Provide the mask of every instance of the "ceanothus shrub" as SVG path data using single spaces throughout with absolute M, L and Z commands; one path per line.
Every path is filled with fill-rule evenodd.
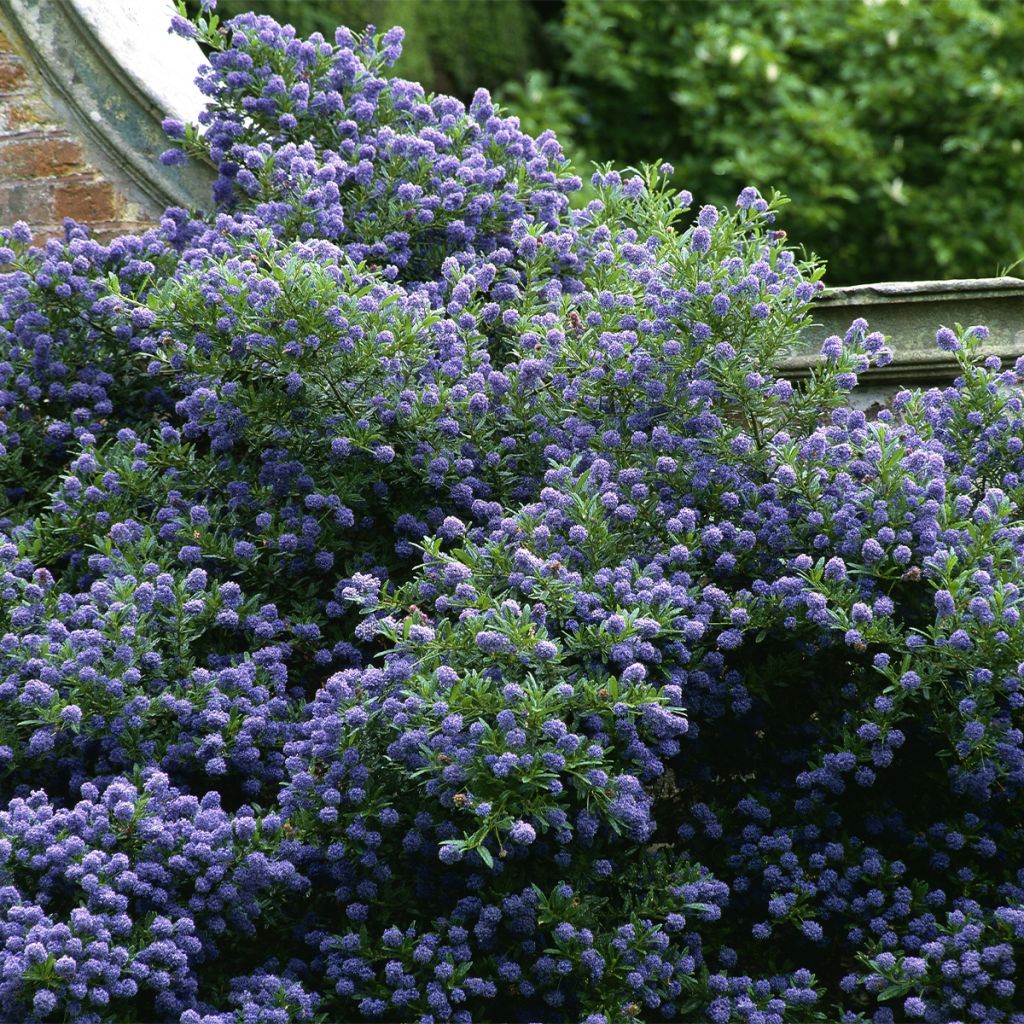
M 0 1016 L 31 1022 L 549 1021 L 584 1022 L 1024 1021 L 1016 980 L 1024 939 L 1024 628 L 1022 624 L 1024 372 L 977 356 L 984 328 L 941 328 L 936 342 L 959 360 L 960 376 L 949 388 L 904 392 L 872 421 L 845 404 L 860 375 L 892 359 L 884 338 L 861 321 L 825 343 L 812 379 L 796 387 L 773 371 L 809 319 L 823 269 L 794 255 L 774 221 L 781 202 L 745 189 L 732 211 L 702 206 L 668 188 L 668 167 L 594 174 L 595 201 L 572 208 L 579 181 L 550 133 L 530 139 L 480 92 L 469 108 L 382 72 L 400 56 L 401 31 L 301 40 L 266 17 L 242 15 L 222 29 L 210 14 L 175 27 L 210 44 L 200 125 L 166 125 L 180 145 L 165 160 L 211 159 L 219 171 L 210 214 L 172 208 L 155 229 L 100 245 L 70 222 L 64 239 L 34 246 L 23 224 L 2 232 L 0 291 Z

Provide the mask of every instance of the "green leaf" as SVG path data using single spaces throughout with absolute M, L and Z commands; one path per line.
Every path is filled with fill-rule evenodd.
M 877 1000 L 882 1001 L 902 996 L 913 988 L 913 981 L 901 981 L 887 986 L 878 993 Z

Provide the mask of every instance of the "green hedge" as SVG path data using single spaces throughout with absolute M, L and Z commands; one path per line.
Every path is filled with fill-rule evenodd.
M 1024 255 L 1024 169 L 1021 150 L 1024 139 L 1024 4 L 970 0 L 844 2 L 747 0 L 740 3 L 615 0 L 567 0 L 557 35 L 564 57 L 558 74 L 505 92 L 531 122 L 553 107 L 578 150 L 594 158 L 633 162 L 661 155 L 674 161 L 679 182 L 703 202 L 724 203 L 744 185 L 781 188 L 794 200 L 783 221 L 792 236 L 829 257 L 831 282 L 992 275 Z

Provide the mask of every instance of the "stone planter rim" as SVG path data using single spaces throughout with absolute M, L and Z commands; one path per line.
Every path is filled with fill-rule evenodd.
M 890 337 L 895 359 L 886 367 L 873 367 L 862 377 L 857 392 L 866 397 L 890 394 L 902 386 L 941 386 L 952 382 L 960 371 L 954 355 L 940 350 L 933 344 L 934 331 L 943 326 L 985 324 L 994 328 L 993 336 L 981 346 L 985 355 L 997 355 L 1005 367 L 1024 355 L 1024 279 L 1005 275 L 989 278 L 866 283 L 827 289 L 814 299 L 810 308 L 811 320 L 803 333 L 817 345 L 830 333 L 841 335 L 858 315 L 867 320 L 870 330 L 879 330 Z M 777 364 L 778 371 L 795 379 L 806 378 L 822 358 L 817 350 L 797 352 Z M 916 328 L 907 332 L 899 323 L 905 320 Z M 959 316 L 958 303 L 964 306 Z M 985 316 L 990 309 L 991 321 Z

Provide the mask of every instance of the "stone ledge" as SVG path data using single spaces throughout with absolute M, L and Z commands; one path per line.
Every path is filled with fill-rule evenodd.
M 968 295 L 973 298 L 1004 297 L 1007 293 L 1024 294 L 1024 280 L 1013 277 L 1004 276 L 995 278 L 932 280 L 901 282 L 885 282 L 829 288 L 817 301 L 817 305 L 825 307 L 872 304 L 879 302 L 916 302 L 941 300 L 953 295 Z
M 805 377 L 819 360 L 820 343 L 829 335 L 843 335 L 853 320 L 863 316 L 871 328 L 889 336 L 895 359 L 888 367 L 871 369 L 863 378 L 864 385 L 895 390 L 900 386 L 919 384 L 932 385 L 952 382 L 958 371 L 955 359 L 934 347 L 935 331 L 941 326 L 985 324 L 991 331 L 982 352 L 997 355 L 1008 365 L 1024 354 L 1024 281 L 1013 276 L 982 279 L 874 283 L 826 290 L 811 308 L 816 322 L 801 333 L 801 350 L 780 364 L 780 369 L 797 379 Z
M 152 0 L 66 0 L 68 6 L 99 47 L 110 57 L 118 73 L 129 82 L 133 90 L 148 101 L 154 118 L 173 117 L 184 122 L 195 122 L 205 106 L 205 98 L 193 81 L 197 70 L 207 59 L 194 41 L 167 32 L 174 9 L 171 3 Z

